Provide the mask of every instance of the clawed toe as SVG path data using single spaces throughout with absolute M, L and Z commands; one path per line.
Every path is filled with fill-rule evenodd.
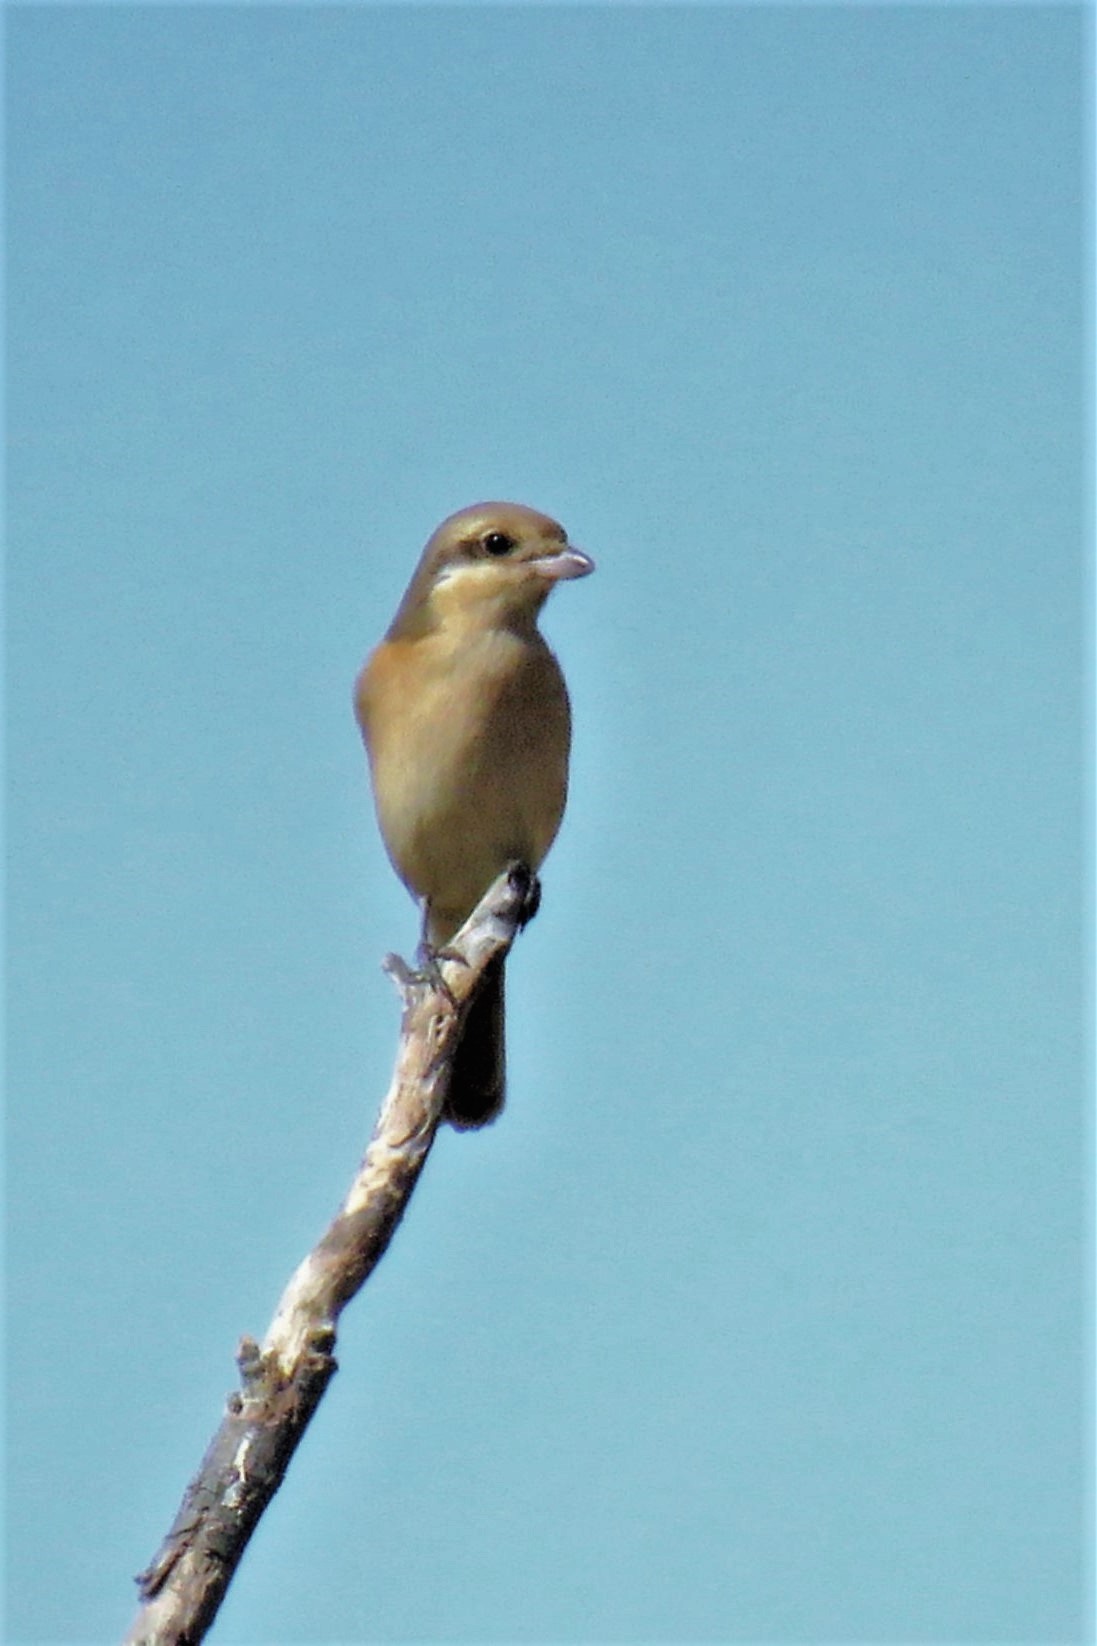
M 420 980 L 443 994 L 451 1006 L 456 1008 L 457 1002 L 444 978 L 441 968 L 441 961 L 454 962 L 467 967 L 468 963 L 463 955 L 446 946 L 435 948 L 424 938 L 417 947 L 418 976 Z

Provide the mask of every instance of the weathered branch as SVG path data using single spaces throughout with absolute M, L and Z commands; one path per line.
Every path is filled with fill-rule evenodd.
M 338 1214 L 287 1284 L 262 1344 L 243 1338 L 237 1356 L 242 1388 L 228 1397 L 225 1414 L 157 1556 L 137 1580 L 143 1604 L 124 1646 L 195 1646 L 209 1628 L 255 1527 L 283 1479 L 291 1457 L 336 1368 L 334 1352 L 338 1317 L 380 1260 L 405 1209 L 435 1137 L 446 1095 L 462 1016 L 491 961 L 507 951 L 530 912 L 534 881 L 518 867 L 498 879 L 428 974 L 414 974 L 394 955 L 385 962 L 404 999 L 401 1036 L 393 1077 L 369 1145 Z

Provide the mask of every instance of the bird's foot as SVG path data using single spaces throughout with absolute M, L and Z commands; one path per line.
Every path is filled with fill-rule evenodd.
M 417 950 L 417 966 L 413 968 L 399 955 L 390 952 L 384 959 L 382 969 L 392 977 L 400 992 L 405 996 L 414 989 L 439 991 L 452 1008 L 457 1009 L 458 1004 L 442 973 L 439 963 L 441 959 L 464 961 L 462 957 L 445 950 L 432 950 L 424 942 Z
M 424 937 L 417 947 L 417 960 L 419 969 L 416 974 L 417 980 L 440 991 L 452 1007 L 457 1008 L 457 1002 L 443 975 L 440 964 L 443 960 L 455 962 L 462 965 L 468 964 L 464 956 L 445 946 L 436 949 Z
M 417 985 L 437 989 L 455 1008 L 457 1003 L 442 973 L 441 962 L 453 962 L 466 967 L 469 963 L 466 957 L 448 945 L 434 946 L 425 935 L 430 908 L 424 910 L 423 931 L 416 953 L 417 966 L 414 970 L 396 956 L 388 955 L 384 966 L 402 987 Z M 535 873 L 523 862 L 516 860 L 507 867 L 509 887 L 518 905 L 516 912 L 518 929 L 524 928 L 537 914 L 541 901 L 541 884 Z

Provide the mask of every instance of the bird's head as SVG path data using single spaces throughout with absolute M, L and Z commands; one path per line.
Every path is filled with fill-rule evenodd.
M 391 639 L 425 632 L 450 620 L 477 626 L 531 624 L 557 581 L 585 576 L 595 568 L 591 557 L 569 543 L 564 529 L 553 519 L 520 504 L 487 501 L 459 511 L 443 521 L 429 539 L 388 635 Z

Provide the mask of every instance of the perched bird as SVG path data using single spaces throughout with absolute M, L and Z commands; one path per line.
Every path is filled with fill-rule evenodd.
M 556 836 L 566 803 L 571 712 L 563 675 L 536 622 L 556 582 L 588 575 L 595 567 L 555 521 L 521 504 L 485 501 L 446 518 L 428 541 L 391 625 L 357 679 L 356 709 L 369 757 L 375 803 L 384 844 L 397 873 L 422 907 L 424 941 L 436 949 L 452 938 L 497 875 L 516 860 L 536 873 Z M 446 1116 L 457 1127 L 478 1127 L 495 1118 L 504 1102 L 503 966 L 500 960 L 468 1011 L 454 1065 Z

